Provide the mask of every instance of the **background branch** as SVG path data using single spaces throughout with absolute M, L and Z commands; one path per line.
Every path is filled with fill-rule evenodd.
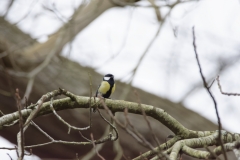
M 219 141 L 223 151 L 223 153 L 225 160 L 227 160 L 227 156 L 223 146 L 223 143 L 221 137 L 221 133 L 222 127 L 220 117 L 218 111 L 217 103 L 213 95 L 210 90 L 210 88 L 209 88 L 202 71 L 200 63 L 197 52 L 197 48 L 195 40 L 196 39 L 195 35 L 195 31 L 193 26 L 192 28 L 193 40 L 194 53 L 195 52 L 197 62 L 199 69 L 200 74 L 203 82 L 203 84 L 211 98 L 214 104 L 215 109 L 218 122 L 219 137 L 218 138 Z

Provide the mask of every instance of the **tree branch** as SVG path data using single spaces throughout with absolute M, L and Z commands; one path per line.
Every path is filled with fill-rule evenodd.
M 88 109 L 93 106 L 97 104 L 97 109 L 103 109 L 107 106 L 109 112 L 114 113 L 119 112 L 123 112 L 127 110 L 131 113 L 142 115 L 143 111 L 145 112 L 146 116 L 150 116 L 163 124 L 173 132 L 177 135 L 167 142 L 162 144 L 158 147 L 155 148 L 151 147 L 151 150 L 135 158 L 134 160 L 138 160 L 143 158 L 147 158 L 157 154 L 161 152 L 164 154 L 170 154 L 170 159 L 174 160 L 181 150 L 185 150 L 184 149 L 185 144 L 187 147 L 194 148 L 204 147 L 207 145 L 218 145 L 219 140 L 215 137 L 218 137 L 220 133 L 217 131 L 196 131 L 190 130 L 186 128 L 175 119 L 163 110 L 150 105 L 141 104 L 141 107 L 139 107 L 139 103 L 135 103 L 126 101 L 106 99 L 105 102 L 97 103 L 104 100 L 97 98 L 95 102 L 93 97 L 89 97 L 77 96 L 63 89 L 58 89 L 60 90 L 55 90 L 44 95 L 46 100 L 59 95 L 65 95 L 69 97 L 65 98 L 59 99 L 52 101 L 44 102 L 40 99 L 38 103 L 33 105 L 28 106 L 27 108 L 20 111 L 23 117 L 28 119 L 25 123 L 24 132 L 28 126 L 27 123 L 32 124 L 37 127 L 38 130 L 47 137 L 51 141 L 45 143 L 28 146 L 23 147 L 26 148 L 30 148 L 48 145 L 53 143 L 57 144 L 78 145 L 89 145 L 93 143 L 91 141 L 85 142 L 72 142 L 59 140 L 55 140 L 45 132 L 33 123 L 32 120 L 36 117 L 52 113 L 51 105 L 57 111 L 68 109 L 73 109 L 77 108 Z M 238 141 L 240 138 L 240 134 L 231 134 L 225 131 L 226 132 L 221 131 L 221 140 L 225 143 L 231 143 L 229 144 L 225 144 L 223 148 L 229 148 L 231 149 L 226 149 L 227 151 L 235 149 L 236 153 L 239 145 Z M 0 117 L 0 129 L 20 119 L 19 112 L 15 112 L 10 114 Z M 116 137 L 108 136 L 102 139 L 93 141 L 96 145 L 108 141 L 114 141 L 118 135 L 116 129 Z M 221 154 L 222 149 L 217 147 L 215 152 L 217 155 Z M 0 149 L 8 149 L 13 150 L 17 148 L 7 148 L 1 147 Z M 111 123 L 107 121 L 108 124 L 114 129 Z M 188 148 L 185 148 L 187 154 L 191 154 L 188 152 Z M 232 145 L 232 148 L 228 147 Z M 197 154 L 192 156 L 198 156 Z
M 224 150 L 223 144 L 221 138 L 221 133 L 222 127 L 220 117 L 219 115 L 217 103 L 212 93 L 209 88 L 204 76 L 202 70 L 198 56 L 197 51 L 197 47 L 195 41 L 196 37 L 195 36 L 195 32 L 194 27 L 192 27 L 193 41 L 194 52 L 195 52 L 197 62 L 199 69 L 199 70 L 203 83 L 204 86 L 210 96 L 211 97 L 214 104 L 215 109 L 218 122 L 219 137 L 219 141 L 221 146 L 222 147 L 225 160 L 227 160 L 227 156 L 225 151 Z

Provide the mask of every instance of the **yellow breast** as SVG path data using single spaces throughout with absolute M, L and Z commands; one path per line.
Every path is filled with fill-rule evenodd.
M 104 81 L 103 80 L 100 86 L 98 91 L 104 94 L 106 94 L 106 93 L 110 88 L 110 84 L 108 82 Z

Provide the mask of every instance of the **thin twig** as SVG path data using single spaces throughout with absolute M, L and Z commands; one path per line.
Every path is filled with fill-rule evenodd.
M 16 120 L 9 124 L 3 125 L 3 127 L 8 127 L 16 125 L 19 121 L 19 119 Z
M 131 72 L 132 74 L 130 78 L 130 80 L 127 86 L 124 90 L 124 91 L 121 95 L 119 99 L 125 99 L 129 93 L 132 87 L 132 83 L 139 68 L 139 67 L 141 64 L 144 58 L 147 54 L 149 50 L 152 46 L 156 40 L 161 30 L 164 23 L 174 7 L 182 1 L 177 1 L 175 2 L 170 6 L 169 6 L 170 8 L 166 15 L 163 18 L 160 13 L 160 11 L 159 13 L 156 9 L 155 12 L 159 14 L 158 16 L 157 14 L 158 20 L 162 20 L 157 22 L 159 23 L 159 26 L 158 28 L 157 31 L 154 36 L 149 43 L 143 53 L 138 61 L 138 62 L 134 68 Z M 115 1 L 117 0 L 113 0 L 111 1 Z M 154 4 L 151 5 L 151 6 L 152 7 Z M 156 8 L 156 4 L 155 7 Z
M 114 125 L 110 123 L 101 113 L 97 107 L 97 110 L 102 119 L 108 123 L 111 127 L 109 128 L 112 128 L 115 132 L 116 136 L 114 137 L 113 138 L 113 139 L 112 138 L 113 135 L 111 133 L 110 135 L 112 140 L 115 141 L 116 140 L 118 139 L 118 132 L 115 126 L 112 126 Z
M 24 137 L 23 124 L 23 120 L 21 110 L 22 109 L 21 104 L 21 99 L 19 94 L 19 90 L 17 89 L 16 88 L 16 93 L 15 93 L 17 104 L 18 111 L 19 115 L 19 125 L 20 131 L 17 136 L 18 146 L 18 156 L 19 154 L 18 160 L 22 160 L 24 156 Z M 18 137 L 19 135 L 20 133 L 20 137 Z
M 167 154 L 171 153 L 170 152 L 170 149 L 169 147 L 172 147 L 175 143 L 181 139 L 179 136 L 174 136 L 173 138 L 164 143 L 159 146 L 154 148 L 154 150 L 146 151 L 148 152 L 144 153 L 137 157 L 132 160 L 141 160 L 145 158 L 145 159 L 149 159 L 148 158 L 153 156 L 154 155 L 160 151 L 158 150 L 161 150 L 168 149 L 162 153 Z M 159 156 L 155 156 L 158 158 L 159 160 Z M 168 151 L 169 151 L 169 152 L 165 152 Z
M 34 0 L 36 1 L 32 1 L 32 2 L 29 6 L 28 12 L 21 18 L 16 22 L 15 21 L 14 25 L 17 25 L 22 21 L 28 16 L 29 16 L 34 9 L 35 5 L 37 4 L 38 0 Z
M 231 57 L 222 62 L 214 72 L 215 73 L 211 73 L 208 75 L 214 75 L 216 73 L 220 74 L 221 73 L 228 69 L 230 67 L 234 65 L 234 64 L 238 64 L 240 60 L 240 54 L 239 53 L 238 55 Z M 202 87 L 202 82 L 198 82 L 194 84 L 193 84 L 191 89 L 188 90 L 182 97 L 179 103 L 182 103 L 188 96 L 192 95 L 192 93 Z M 213 76 L 208 79 L 213 79 L 215 79 L 212 82 L 216 80 L 216 76 Z M 210 81 L 208 80 L 207 83 L 210 83 Z M 211 87 L 211 86 L 212 85 L 208 86 Z
M 78 130 L 79 131 L 86 130 L 90 128 L 90 126 L 85 127 L 83 128 L 79 128 L 71 125 L 61 118 L 62 117 L 58 115 L 53 106 L 53 98 L 52 96 L 50 103 L 50 107 L 54 114 L 61 122 L 67 126 L 68 126 L 69 130 L 68 134 L 70 134 L 70 129 Z
M 155 0 L 148 0 L 154 9 L 156 14 L 156 16 L 159 22 L 162 21 L 162 16 L 160 12 L 159 7 L 155 4 Z
M 125 109 L 125 113 L 124 111 L 125 118 L 127 122 L 132 129 L 136 136 L 140 139 L 141 139 L 141 141 L 145 147 L 146 146 L 150 148 L 150 149 L 154 148 L 151 143 L 150 143 L 136 130 L 134 126 L 129 119 L 128 115 L 128 111 L 126 107 Z
M 146 8 L 151 8 L 154 6 L 150 5 L 143 5 L 135 3 L 135 1 L 126 2 L 121 0 L 111 0 L 113 4 L 114 3 L 115 5 L 124 6 L 122 7 L 129 6 L 137 7 Z M 169 4 L 168 2 L 170 1 L 166 0 L 164 0 L 168 3 L 160 5 L 154 7 L 159 8 L 164 7 L 168 7 L 172 8 L 175 4 L 176 3 Z M 178 3 L 184 3 L 194 1 L 200 1 L 198 0 L 187 0 L 183 1 L 177 0 Z
M 30 148 L 34 148 L 48 145 L 53 144 L 58 144 L 73 145 L 90 145 L 92 144 L 92 140 L 91 142 L 82 142 L 68 141 L 56 140 L 52 140 L 52 141 L 44 143 L 33 145 L 23 147 L 26 149 Z M 104 138 L 99 140 L 94 140 L 95 145 L 96 144 L 99 144 L 104 143 L 108 141 L 111 141 L 111 138 L 108 136 Z M 5 147 L 0 147 L 0 149 L 13 150 L 17 150 L 17 148 Z
M 39 111 L 42 106 L 42 105 L 44 102 L 44 101 L 56 96 L 61 94 L 62 93 L 61 90 L 57 90 L 50 92 L 44 95 L 38 100 L 36 104 L 38 105 L 35 106 L 34 104 L 34 109 L 29 116 L 26 121 L 24 125 L 24 127 L 29 125 L 29 124 L 33 118 L 37 115 Z
M 28 128 L 29 124 L 31 124 L 33 125 L 42 133 L 49 139 L 52 140 L 49 142 L 28 146 L 23 147 L 26 148 L 31 148 L 43 146 L 55 143 L 64 144 L 84 145 L 86 145 L 92 144 L 92 141 L 84 142 L 72 142 L 59 140 L 55 140 L 32 121 L 33 117 L 37 114 L 39 106 L 41 106 L 44 100 L 47 99 L 51 98 L 50 105 L 50 107 L 55 115 L 60 119 L 61 119 L 61 117 L 57 115 L 56 111 L 54 110 L 53 103 L 53 97 L 59 95 L 63 94 L 69 97 L 73 100 L 76 100 L 76 95 L 73 94 L 63 89 L 59 89 L 48 93 L 42 96 L 42 97 L 38 102 L 36 107 L 34 104 L 35 108 L 29 116 L 27 120 L 23 129 L 23 133 Z M 118 139 L 118 133 L 116 128 L 107 120 L 103 117 L 99 110 L 98 111 L 99 113 L 104 120 L 114 129 L 116 136 L 113 137 L 112 135 L 106 137 L 99 140 L 97 140 L 93 143 L 98 144 L 103 143 L 109 141 L 116 141 L 114 140 Z M 84 130 L 90 127 L 82 128 L 78 128 L 70 125 L 66 122 L 64 120 L 60 120 L 70 128 L 77 130 Z M 13 150 L 17 148 L 11 148 L 1 147 L 0 149 L 6 149 Z
M 24 97 L 28 99 L 30 94 L 31 93 L 35 78 L 36 77 L 33 77 L 29 78 L 26 90 L 24 96 Z M 22 102 L 20 103 L 24 104 L 24 100 L 25 100 L 26 103 L 26 100 L 24 99 L 22 99 Z
M 76 160 L 79 160 L 79 157 L 77 152 L 76 155 Z
M 93 110 L 91 106 L 92 94 L 92 81 L 90 73 L 88 71 L 89 83 L 90 92 L 89 95 L 90 93 L 89 106 L 89 124 L 91 130 L 92 127 L 92 114 Z
M 44 131 L 35 123 L 32 121 L 31 120 L 31 125 L 32 125 L 37 129 L 49 139 L 49 140 L 54 141 L 54 139 Z
M 209 88 L 204 76 L 202 70 L 198 56 L 197 52 L 197 48 L 195 40 L 196 40 L 194 27 L 192 27 L 193 41 L 193 45 L 196 58 L 199 69 L 200 74 L 203 82 L 203 84 L 213 101 L 217 117 L 218 121 L 218 131 L 219 129 L 218 139 L 222 148 L 224 157 L 225 160 L 227 160 L 227 156 L 225 150 L 223 146 L 223 143 L 221 137 L 221 133 L 222 127 L 220 117 L 218 112 L 218 108 L 217 103 L 213 95 L 210 90 L 210 88 Z
M 144 118 L 147 123 L 149 129 L 150 129 L 152 136 L 159 147 L 160 145 L 160 143 L 156 135 L 153 130 L 149 121 L 143 108 L 142 107 L 140 99 L 138 94 L 136 90 L 134 92 L 137 98 L 137 101 L 139 105 L 140 108 L 141 106 L 142 114 Z
M 126 30 L 122 43 L 117 52 L 118 53 L 116 53 L 109 58 L 101 64 L 93 68 L 98 69 L 102 67 L 106 65 L 104 64 L 107 64 L 119 55 L 121 54 L 127 43 L 128 38 L 130 30 L 130 28 L 132 20 L 134 8 L 130 11 L 129 19 L 126 29 Z
M 95 149 L 96 148 L 92 148 L 87 154 L 82 157 L 81 156 L 81 160 L 87 160 L 92 159 L 92 157 L 96 154 Z M 109 130 L 110 126 L 108 124 L 107 128 L 106 128 L 104 133 L 100 139 L 101 139 L 108 135 L 109 134 Z M 97 150 L 100 151 L 106 143 L 100 143 L 102 144 L 98 144 L 96 147 Z
M 10 157 L 9 153 L 6 154 L 9 156 L 10 160 L 13 160 L 11 156 Z
M 210 89 L 214 83 L 216 79 L 217 78 L 214 78 L 210 85 L 207 87 Z
M 131 123 L 127 115 L 128 111 L 127 112 L 127 108 L 123 111 L 125 111 L 125 114 L 126 120 L 133 130 L 133 131 L 130 130 L 125 127 L 127 125 L 124 125 L 117 120 L 107 106 L 103 100 L 104 99 L 100 99 L 102 104 L 104 108 L 113 120 L 121 127 L 125 130 L 134 138 L 141 144 L 146 147 L 147 147 L 152 150 L 154 150 L 154 147 L 139 133 Z M 167 155 L 162 153 L 162 154 L 158 157 L 162 157 L 161 155 L 162 155 L 167 159 L 169 159 Z M 155 153 L 158 154 L 158 153 L 159 152 Z
M 42 8 L 45 9 L 45 10 L 50 12 L 54 14 L 62 23 L 67 23 L 65 22 L 70 21 L 59 12 L 54 4 L 52 4 L 52 8 L 49 7 L 45 5 L 42 5 Z
M 219 89 L 222 94 L 230 96 L 240 96 L 240 93 L 230 93 L 222 91 L 222 87 L 220 83 L 219 74 L 216 79 L 217 79 Z
M 120 143 L 120 140 L 119 139 L 115 141 L 113 145 L 113 149 L 115 153 L 116 151 L 116 154 L 114 160 L 119 160 L 123 159 L 121 158 L 124 157 L 124 156 L 122 147 Z
M 7 7 L 6 11 L 3 16 L 4 17 L 6 17 L 7 16 L 9 12 L 12 7 L 14 0 L 10 0 Z
M 29 150 L 29 154 L 28 152 L 25 152 L 25 155 L 28 156 L 32 156 L 33 154 L 31 147 Z
M 127 128 L 126 129 L 126 125 L 123 124 L 116 119 L 111 111 L 110 109 L 109 111 L 109 109 L 106 105 L 103 100 L 100 100 L 100 101 L 102 104 L 104 108 L 113 120 L 122 128 L 127 131 L 128 135 L 129 134 L 134 138 L 141 144 L 142 144 L 142 140 L 138 138 L 139 137 L 135 135 L 137 134 L 135 134 L 130 130 Z
M 80 130 L 79 133 L 81 136 L 81 137 L 90 142 L 91 142 L 91 140 L 85 137 L 81 132 Z
M 4 114 L 0 109 L 0 117 L 3 116 L 4 116 Z
M 93 134 L 92 133 L 90 134 L 93 146 L 95 149 L 95 151 L 99 158 L 102 158 L 100 159 L 105 160 L 104 157 L 101 156 L 96 148 L 96 146 L 94 142 Z

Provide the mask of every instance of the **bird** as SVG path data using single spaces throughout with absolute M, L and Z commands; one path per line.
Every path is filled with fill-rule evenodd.
M 114 80 L 114 75 L 110 74 L 106 74 L 103 78 L 101 83 L 98 88 L 96 92 L 96 97 L 99 97 L 100 96 L 104 98 L 109 98 L 111 95 L 112 94 L 114 93 L 116 86 Z

